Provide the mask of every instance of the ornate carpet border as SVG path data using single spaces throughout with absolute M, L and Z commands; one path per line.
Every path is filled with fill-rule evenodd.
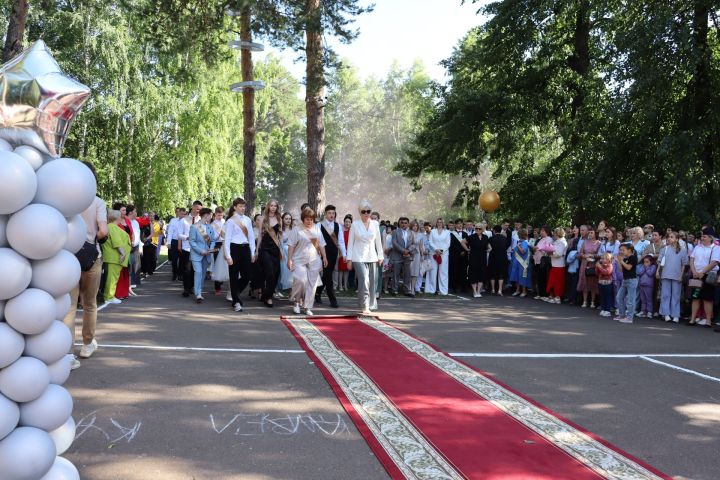
M 337 348 L 322 332 L 304 317 L 295 316 L 282 318 L 294 330 L 304 345 L 322 364 L 331 378 L 325 378 L 340 389 L 354 411 L 367 428 L 387 456 L 405 479 L 420 480 L 459 480 L 464 479 L 406 418 L 363 371 Z M 353 420 L 357 423 L 356 417 L 352 415 Z
M 543 437 L 594 471 L 608 479 L 617 480 L 666 480 L 671 477 L 658 475 L 636 461 L 594 439 L 556 416 L 548 412 L 466 365 L 437 350 L 430 345 L 384 322 L 372 317 L 358 316 L 360 321 L 391 338 L 456 380 L 516 420 Z

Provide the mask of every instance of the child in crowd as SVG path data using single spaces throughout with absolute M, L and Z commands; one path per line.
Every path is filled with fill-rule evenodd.
M 633 323 L 633 319 L 635 308 L 636 294 L 638 283 L 636 268 L 638 263 L 638 259 L 633 246 L 631 243 L 623 243 L 620 248 L 620 253 L 616 258 L 619 266 L 623 274 L 623 282 L 617 295 L 616 300 L 616 304 L 620 313 L 613 319 L 622 323 Z
M 614 295 L 613 274 L 614 268 L 612 254 L 609 252 L 605 252 L 602 256 L 596 267 L 596 271 L 598 276 L 598 282 L 600 293 L 600 297 L 601 309 L 600 316 L 606 317 L 610 317 L 615 309 Z
M 641 304 L 640 313 L 636 316 L 643 317 L 652 318 L 653 308 L 653 297 L 655 278 L 657 268 L 654 257 L 649 254 L 644 256 L 642 265 L 638 266 L 637 272 L 639 279 L 640 296 Z

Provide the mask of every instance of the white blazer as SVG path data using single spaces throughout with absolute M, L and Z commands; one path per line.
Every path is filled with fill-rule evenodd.
M 354 262 L 365 263 L 377 262 L 384 259 L 383 241 L 382 240 L 378 222 L 374 220 L 369 220 L 369 229 L 366 229 L 361 220 L 354 220 L 349 233 L 347 249 L 347 258 Z

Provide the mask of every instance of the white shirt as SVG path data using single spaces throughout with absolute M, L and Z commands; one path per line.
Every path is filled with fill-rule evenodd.
M 378 222 L 374 220 L 370 220 L 367 229 L 361 220 L 354 220 L 350 230 L 347 249 L 347 258 L 354 262 L 363 263 L 370 263 L 377 262 L 384 259 L 384 253 L 382 240 Z
M 565 267 L 565 257 L 568 247 L 566 239 L 563 237 L 556 239 L 553 243 L 554 251 L 551 257 L 551 266 L 559 268 Z
M 191 246 L 189 241 L 190 229 L 192 222 L 191 216 L 186 216 L 185 218 L 176 223 L 176 230 L 177 238 L 181 243 L 181 247 L 183 251 L 190 252 Z
M 321 223 L 324 228 L 331 236 L 334 232 L 334 225 L 337 224 L 338 226 L 338 232 L 337 239 L 338 249 L 342 258 L 347 256 L 346 248 L 343 231 L 343 226 L 336 221 L 330 222 L 324 219 Z
M 130 221 L 132 226 L 133 232 L 133 239 L 132 246 L 135 247 L 139 246 L 141 242 L 140 241 L 140 227 L 138 221 L 134 219 Z
M 404 244 L 407 245 L 408 233 L 408 229 L 401 229 L 401 232 Z
M 224 236 L 224 230 L 225 220 L 223 219 L 221 220 L 215 220 L 210 224 L 213 228 L 215 230 L 217 241 L 216 239 L 216 243 L 220 243 L 223 242 Z
M 288 247 L 293 247 L 293 254 L 292 259 L 294 263 L 301 265 L 306 265 L 311 263 L 320 261 L 321 255 L 311 241 L 317 239 L 317 243 L 323 248 L 327 245 L 317 223 L 311 228 L 306 230 L 302 224 L 292 229 L 288 236 Z
M 707 246 L 700 244 L 693 249 L 693 251 L 690 256 L 694 263 L 695 269 L 698 273 L 699 272 L 707 267 L 711 261 L 715 261 L 720 262 L 720 246 L 713 245 Z M 710 271 L 718 271 L 718 267 L 717 265 Z
M 179 218 L 175 217 L 173 217 L 170 221 L 167 227 L 167 235 L 168 243 L 169 243 L 173 240 L 178 240 L 177 233 L 177 228 L 179 220 Z
M 224 246 L 226 257 L 230 257 L 230 245 L 233 243 L 242 245 L 243 244 L 248 244 L 250 248 L 251 258 L 255 253 L 255 237 L 252 222 L 250 218 L 244 215 L 240 215 L 236 213 L 230 220 L 225 223 L 225 240 L 223 244 Z M 238 222 L 242 222 L 248 233 L 247 237 L 238 224 Z
M 432 250 L 440 250 L 444 253 L 448 251 L 450 246 L 451 241 L 450 234 L 449 230 L 445 229 L 440 232 L 436 229 L 432 229 L 430 236 L 430 243 Z

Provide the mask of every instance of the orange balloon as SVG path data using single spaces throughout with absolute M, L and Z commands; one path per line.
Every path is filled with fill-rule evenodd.
M 491 190 L 487 190 L 480 195 L 479 200 L 479 205 L 482 210 L 488 213 L 495 211 L 500 205 L 500 198 L 497 192 Z

